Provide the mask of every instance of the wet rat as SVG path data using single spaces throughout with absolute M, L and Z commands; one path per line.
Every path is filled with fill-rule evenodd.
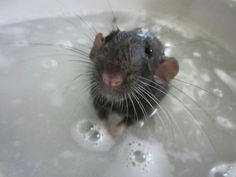
M 164 47 L 160 40 L 147 28 L 138 28 L 130 31 L 122 31 L 118 29 L 112 31 L 111 33 L 104 37 L 102 33 L 98 33 L 95 38 L 90 54 L 90 59 L 92 60 L 93 64 L 91 80 L 93 86 L 90 91 L 92 96 L 94 108 L 96 109 L 98 116 L 106 126 L 108 130 L 113 136 L 120 136 L 126 128 L 134 123 L 143 119 L 149 116 L 158 109 L 158 105 L 167 92 L 169 87 L 169 81 L 175 77 L 180 69 L 177 60 L 173 57 L 165 56 L 164 51 Z M 117 113 L 124 118 L 116 125 L 116 129 L 112 131 L 109 125 L 109 115 L 112 113 Z

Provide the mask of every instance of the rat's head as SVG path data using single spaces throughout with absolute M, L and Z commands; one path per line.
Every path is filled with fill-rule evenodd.
M 93 47 L 90 54 L 90 57 L 94 63 L 93 77 L 93 81 L 96 82 L 96 91 L 110 99 L 120 99 L 126 94 L 132 91 L 139 83 L 140 79 L 144 78 L 150 80 L 156 79 L 161 81 L 166 79 L 161 72 L 157 77 L 156 73 L 161 71 L 160 66 L 165 63 L 164 54 L 164 48 L 160 41 L 151 33 L 145 28 L 139 28 L 132 31 L 119 31 L 121 30 L 112 31 L 108 36 L 104 37 L 101 33 L 97 34 L 94 43 Z M 177 73 L 177 68 L 175 74 Z

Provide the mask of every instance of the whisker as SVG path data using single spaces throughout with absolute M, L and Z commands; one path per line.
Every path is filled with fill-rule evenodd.
M 215 119 L 213 119 L 213 117 L 208 113 L 204 107 L 200 105 L 197 101 L 187 94 L 177 87 L 175 85 L 171 84 L 169 85 L 171 86 L 175 89 L 189 98 L 189 99 L 193 101 L 195 105 L 196 105 L 201 109 L 204 111 L 204 112 L 208 117 L 211 121 L 215 121 Z
M 91 33 L 95 36 L 97 34 L 96 29 L 91 27 L 87 22 L 87 21 L 84 20 L 80 15 L 76 14 L 77 17 L 79 17 L 80 21 L 86 25 Z M 65 4 L 60 1 L 61 0 L 56 0 L 61 6 L 63 10 L 65 8 Z
M 108 0 L 107 1 L 107 2 L 111 10 L 113 18 L 112 23 L 113 29 L 116 30 L 114 29 L 119 29 L 118 25 L 117 24 L 117 18 L 115 14 L 110 1 Z
M 144 91 L 145 92 L 141 87 L 140 90 L 137 89 L 137 94 L 138 94 L 151 106 L 154 111 L 155 109 L 148 99 L 146 98 L 145 97 L 141 92 Z M 164 126 L 164 130 L 166 135 L 168 138 L 169 139 L 170 139 L 169 136 L 167 129 L 167 127 L 164 120 L 162 120 L 162 118 L 157 110 L 157 114 L 160 119 L 158 120 L 160 120 L 162 125 Z M 139 88 L 140 87 L 138 84 L 137 88 Z
M 148 119 L 147 118 L 147 112 L 145 110 L 144 106 L 143 106 L 141 101 L 140 100 L 136 95 L 135 92 L 137 93 L 133 87 L 134 92 L 131 92 L 131 93 L 138 104 L 138 105 L 142 112 L 144 116 L 144 118 Z
M 213 142 L 212 144 L 211 140 L 205 130 L 205 128 L 201 127 L 201 125 L 194 114 L 192 112 L 185 104 L 184 102 L 177 97 L 171 93 L 167 94 L 168 92 L 162 85 L 158 83 L 145 78 L 142 78 L 149 81 L 150 82 L 151 82 L 159 87 L 160 87 L 166 91 L 162 91 L 162 90 L 157 88 L 153 86 L 150 86 L 165 94 L 167 95 L 165 96 L 169 96 L 174 98 L 183 105 L 183 107 L 186 112 L 187 113 L 189 114 L 195 124 L 193 125 L 196 125 L 201 131 L 207 139 L 207 140 L 209 143 L 213 151 L 215 152 L 215 150 L 213 146 Z
M 71 80 L 73 81 L 69 81 L 71 82 L 67 85 L 69 86 L 66 86 L 63 92 L 63 94 L 66 94 L 74 82 L 80 78 L 82 76 L 91 76 L 91 73 L 81 73 L 79 74 L 75 77 Z
M 173 122 L 175 127 L 177 128 L 177 130 L 181 136 L 183 141 L 185 142 L 185 137 L 181 130 L 181 129 L 173 117 L 172 114 L 171 114 L 167 111 L 165 107 L 161 106 L 159 102 L 160 102 L 154 95 L 145 88 L 140 85 L 140 87 L 141 87 L 146 90 L 147 93 L 146 93 L 150 99 L 152 99 L 158 106 L 162 112 L 163 112 L 167 119 L 170 125 L 172 125 L 171 122 Z M 140 80 L 139 80 L 141 83 L 146 84 L 144 83 Z M 150 84 L 149 86 L 151 86 Z M 167 95 L 166 93 L 165 95 Z
M 134 103 L 130 94 L 129 92 L 128 95 L 128 96 L 131 102 L 134 112 L 136 121 L 139 121 L 137 119 L 138 117 L 136 109 Z

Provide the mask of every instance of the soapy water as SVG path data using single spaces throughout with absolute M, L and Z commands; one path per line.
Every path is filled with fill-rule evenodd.
M 219 164 L 212 168 L 210 172 L 209 177 L 235 177 L 236 175 L 236 162 L 229 164 L 225 163 Z
M 103 127 L 97 123 L 93 123 L 87 120 L 82 120 L 84 121 L 77 122 L 72 128 L 71 132 L 72 136 L 77 143 L 82 147 L 83 147 L 88 150 L 99 152 L 108 151 L 114 143 L 112 138 L 109 135 L 109 134 L 104 127 Z
M 205 33 L 196 27 L 186 26 L 178 22 L 165 20 L 158 16 L 151 18 L 150 14 L 117 13 L 120 30 L 127 30 L 139 27 L 148 27 L 159 37 L 166 47 L 166 55 L 175 56 L 180 64 L 180 71 L 177 77 L 171 84 L 170 92 L 161 103 L 162 107 L 150 119 L 142 121 L 131 127 L 123 137 L 114 140 L 98 120 L 92 105 L 89 93 L 89 82 L 86 76 L 86 62 L 75 61 L 79 59 L 86 60 L 82 55 L 68 51 L 73 47 L 78 48 L 88 53 L 91 46 L 94 35 L 89 26 L 106 35 L 112 28 L 110 13 L 85 16 L 86 24 L 77 17 L 66 19 L 61 18 L 40 20 L 0 27 L 0 79 L 1 83 L 0 94 L 1 98 L 0 117 L 0 138 L 1 142 L 0 153 L 0 166 L 3 176 L 68 176 L 89 177 L 144 176 L 157 177 L 168 176 L 195 177 L 211 175 L 219 175 L 219 171 L 213 174 L 211 167 L 220 160 L 235 161 L 236 157 L 235 130 L 236 123 L 235 118 L 235 95 L 235 56 L 223 47 L 223 44 L 217 43 Z M 58 172 L 53 172 L 55 167 Z

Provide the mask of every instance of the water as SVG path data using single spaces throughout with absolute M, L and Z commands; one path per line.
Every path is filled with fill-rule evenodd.
M 0 99 L 0 177 L 50 176 L 63 177 L 67 176 L 86 177 L 146 176 L 155 177 L 187 177 L 212 176 L 217 177 L 224 174 L 235 175 L 235 168 L 232 164 L 236 161 L 236 127 L 235 112 L 236 104 L 235 97 L 236 87 L 235 56 L 220 43 L 200 27 L 192 26 L 151 14 L 141 14 L 117 13 L 119 27 L 126 30 L 138 27 L 147 27 L 156 33 L 156 34 L 167 47 L 166 54 L 177 57 L 180 64 L 180 71 L 177 77 L 178 80 L 173 80 L 170 93 L 162 102 L 163 109 L 161 109 L 151 118 L 133 126 L 121 137 L 117 139 L 112 139 L 99 121 L 91 104 L 91 100 L 88 90 L 89 83 L 85 74 L 88 64 L 72 61 L 79 58 L 75 54 L 68 50 L 72 46 L 88 52 L 92 44 L 93 32 L 88 26 L 95 28 L 97 32 L 102 32 L 106 34 L 112 29 L 110 13 L 84 16 L 87 23 L 82 23 L 78 17 L 66 19 L 58 18 L 32 21 L 0 27 Z M 222 169 L 222 165 L 228 166 Z M 228 167 L 232 169 L 228 173 Z

